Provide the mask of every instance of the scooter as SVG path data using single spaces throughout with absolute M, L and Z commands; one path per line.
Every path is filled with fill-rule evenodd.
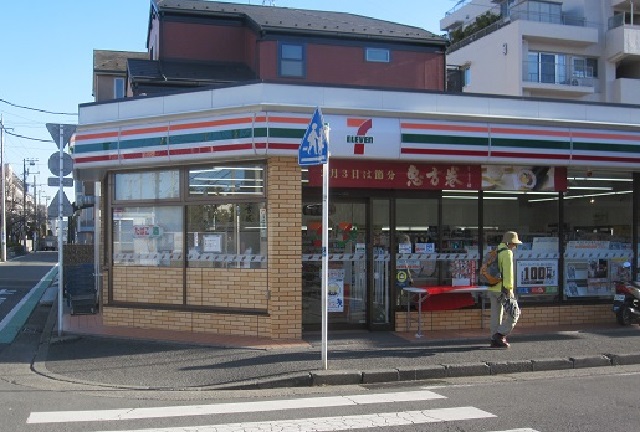
M 640 282 L 626 281 L 619 281 L 615 283 L 615 291 L 613 307 L 613 311 L 616 315 L 617 321 L 620 325 L 628 326 L 634 323 L 640 323 Z M 630 267 L 631 264 L 625 263 L 624 267 Z

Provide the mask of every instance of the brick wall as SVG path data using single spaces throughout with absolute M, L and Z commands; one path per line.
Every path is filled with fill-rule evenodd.
M 153 303 L 158 304 L 172 304 L 176 305 L 183 304 L 183 269 L 179 268 L 157 267 L 115 267 L 113 270 L 113 300 L 121 302 Z
M 267 283 L 268 269 L 259 269 L 187 268 L 187 303 L 191 305 L 234 308 L 267 309 L 268 297 Z
M 600 304 L 596 305 L 569 305 L 555 306 L 523 307 L 521 316 L 517 325 L 529 327 L 536 326 L 593 324 L 607 324 L 615 322 L 615 315 L 611 312 L 611 304 Z M 460 309 L 444 311 L 422 312 L 422 331 L 478 329 L 482 329 L 482 309 Z M 405 332 L 407 312 L 396 312 L 395 316 L 396 320 L 395 327 L 396 331 Z M 417 331 L 418 325 L 418 313 L 413 310 L 410 314 L 409 331 Z M 484 314 L 484 328 L 489 328 L 490 312 L 487 307 Z
M 269 158 L 267 175 L 268 195 L 268 271 L 268 288 L 270 292 L 269 311 L 271 319 L 271 339 L 302 339 L 302 310 L 301 291 L 302 281 L 301 276 L 302 260 L 301 227 L 302 206 L 301 199 L 301 171 L 296 158 L 275 157 Z

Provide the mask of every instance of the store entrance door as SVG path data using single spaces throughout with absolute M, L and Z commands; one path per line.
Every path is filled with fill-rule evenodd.
M 337 200 L 330 201 L 329 226 L 328 325 L 330 329 L 363 329 L 369 326 L 369 260 L 372 248 L 368 247 L 368 211 L 369 207 L 368 200 Z M 303 283 L 302 292 L 303 314 L 303 330 L 308 331 L 319 330 L 322 322 L 321 309 L 322 228 L 321 205 L 305 203 L 303 209 Z

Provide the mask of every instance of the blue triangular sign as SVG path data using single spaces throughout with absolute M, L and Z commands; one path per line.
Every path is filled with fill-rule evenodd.
M 316 109 L 304 135 L 299 147 L 298 158 L 298 162 L 300 166 L 313 165 L 317 165 L 326 163 L 328 158 L 328 144 L 323 117 L 320 108 Z

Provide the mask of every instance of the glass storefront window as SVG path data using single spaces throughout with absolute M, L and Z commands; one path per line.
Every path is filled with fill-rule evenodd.
M 632 261 L 633 180 L 631 174 L 601 171 L 569 172 L 569 189 L 564 200 L 566 233 L 565 248 L 565 269 L 564 299 L 593 298 L 611 298 L 615 290 L 614 283 L 625 270 L 623 264 Z
M 558 193 L 553 191 L 515 191 L 501 192 L 485 192 L 483 204 L 484 234 L 484 246 L 483 257 L 489 249 L 497 247 L 505 231 L 516 231 L 523 243 L 514 251 L 515 271 L 514 281 L 516 294 L 521 301 L 553 301 L 557 298 L 560 285 L 559 274 L 558 207 Z
M 157 267 L 182 266 L 183 226 L 182 208 L 178 206 L 133 206 L 131 207 L 114 207 L 112 215 L 113 227 L 113 265 L 131 265 Z
M 169 171 L 153 171 L 130 173 L 119 173 L 115 174 L 115 201 L 121 201 L 126 200 L 128 201 L 147 200 L 170 199 L 180 197 L 179 180 L 179 170 L 171 170 Z
M 189 169 L 189 197 L 208 196 L 224 196 L 229 195 L 233 196 L 244 195 L 264 195 L 265 190 L 264 177 L 264 167 L 260 165 L 239 165 L 234 166 L 219 166 L 208 168 Z
M 187 206 L 187 237 L 188 251 L 187 262 L 189 267 L 203 267 L 222 268 L 226 267 L 249 268 L 266 268 L 267 237 L 266 203 L 258 203 L 222 203 Z

